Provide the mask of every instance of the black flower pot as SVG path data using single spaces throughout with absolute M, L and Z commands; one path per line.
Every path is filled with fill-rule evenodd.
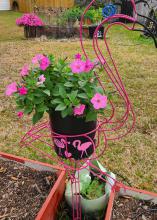
M 97 27 L 98 26 L 89 26 L 89 36 L 92 40 L 93 39 L 94 33 Z M 97 38 L 103 39 L 104 33 L 104 28 L 102 25 L 99 29 L 97 36 Z
M 50 111 L 52 112 L 49 112 L 50 121 L 50 125 L 53 133 L 52 137 L 57 155 L 63 158 L 72 158 L 76 160 L 79 160 L 90 157 L 93 154 L 95 146 L 95 142 L 94 140 L 96 131 L 96 121 L 87 122 L 86 123 L 85 118 L 80 118 L 72 116 L 68 116 L 64 118 L 62 118 L 60 112 Z M 54 132 L 60 135 L 54 136 Z M 79 135 L 81 136 L 76 136 Z
M 36 38 L 37 28 L 38 27 L 32 26 L 24 26 L 24 36 L 27 38 Z

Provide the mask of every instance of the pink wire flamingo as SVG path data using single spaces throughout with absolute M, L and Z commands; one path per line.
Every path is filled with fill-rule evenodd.
M 106 39 L 106 35 L 110 27 L 114 25 L 121 25 L 128 30 L 134 30 L 137 17 L 136 7 L 134 1 L 135 0 L 131 0 L 133 6 L 134 12 L 135 17 L 133 18 L 125 15 L 119 14 L 109 17 L 103 20 L 100 25 L 96 28 L 93 39 L 93 46 L 95 54 L 98 59 L 101 63 L 103 67 L 114 87 L 123 101 L 124 103 L 125 111 L 119 119 L 115 118 L 116 109 L 114 104 L 111 100 L 110 102 L 112 109 L 111 116 L 108 118 L 100 120 L 100 125 L 97 129 L 98 133 L 98 137 L 102 132 L 104 135 L 104 151 L 107 144 L 108 140 L 116 140 L 121 138 L 128 134 L 133 128 L 135 124 L 135 115 L 129 98 L 124 85 L 121 78 L 117 67 L 114 61 Z M 107 28 L 105 29 L 104 38 L 105 47 L 111 60 L 112 68 L 104 56 L 102 51 L 99 46 L 97 36 L 100 27 L 104 24 L 118 18 L 125 18 L 133 23 L 132 27 L 126 25 L 120 22 L 116 22 L 108 24 Z M 75 162 L 75 167 L 67 164 L 62 161 L 60 162 L 68 172 L 69 170 L 69 176 L 72 183 L 75 182 L 75 189 L 79 189 L 80 184 L 79 183 L 79 175 L 77 179 L 72 175 L 72 171 L 78 170 L 78 175 L 81 168 L 87 165 L 79 166 L 82 164 L 76 161 Z M 88 142 L 81 144 L 81 140 L 75 140 L 72 145 L 76 148 L 81 152 L 81 158 L 85 152 L 88 157 L 87 151 L 92 144 L 95 149 L 93 142 Z M 88 7 L 86 9 L 82 16 L 80 26 L 80 37 L 81 45 L 84 55 L 88 60 L 88 57 L 83 44 L 82 32 L 83 28 L 83 24 L 84 16 L 88 10 L 96 0 L 92 0 Z M 73 204 L 73 219 L 82 220 L 81 212 L 80 201 L 77 196 L 76 198 L 76 204 L 79 204 L 75 208 Z M 114 133 L 121 130 L 126 126 L 130 115 L 132 118 L 132 122 L 128 127 L 124 133 L 119 134 L 114 137 L 108 138 L 106 134 L 108 132 Z M 65 141 L 64 136 L 59 140 L 54 138 L 54 142 L 59 149 L 60 154 L 61 150 L 67 148 L 67 138 Z M 99 171 L 98 172 L 107 176 L 107 173 L 103 172 L 98 168 L 95 167 L 90 161 L 93 157 L 87 159 L 85 163 Z M 95 73 L 95 77 L 96 76 L 100 85 L 105 92 L 105 87 L 102 83 L 97 73 Z M 72 154 L 66 149 L 65 156 L 71 160 Z M 99 179 L 100 177 L 102 181 L 107 181 L 101 175 L 97 175 Z M 112 128 L 106 128 L 107 124 Z M 74 194 L 72 186 L 72 195 Z M 103 154 L 101 153 L 97 158 Z M 74 201 L 75 197 L 72 197 Z

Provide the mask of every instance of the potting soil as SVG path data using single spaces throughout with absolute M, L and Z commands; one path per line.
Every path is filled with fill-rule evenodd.
M 55 173 L 51 172 L 43 171 L 37 171 L 33 169 L 27 167 L 19 163 L 14 162 L 10 161 L 5 161 L 0 158 L 0 219 L 7 220 L 34 220 L 45 200 L 53 186 L 55 181 L 57 177 Z

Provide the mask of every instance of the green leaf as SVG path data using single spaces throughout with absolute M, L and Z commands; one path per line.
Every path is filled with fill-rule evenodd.
M 85 93 L 81 93 L 77 95 L 79 98 L 88 99 L 88 97 Z
M 70 99 L 64 99 L 64 103 L 68 106 L 72 103 L 68 100 Z
M 86 81 L 80 81 L 77 83 L 81 86 L 79 87 L 83 87 L 88 83 Z
M 59 95 L 64 98 L 66 94 L 66 91 L 63 86 L 60 85 L 59 90 Z
M 66 87 L 73 87 L 73 84 L 71 82 L 67 82 L 63 85 Z
M 60 94 L 59 95 L 59 90 L 60 89 L 56 88 L 52 91 L 53 96 L 59 96 Z
M 32 113 L 33 109 L 33 106 L 28 106 L 30 107 L 26 107 L 24 111 L 24 114 L 28 114 Z
M 57 111 L 62 111 L 66 109 L 66 105 L 63 103 L 59 104 L 55 109 Z
M 43 103 L 42 103 L 38 105 L 36 105 L 36 108 L 39 113 L 40 112 L 44 112 L 48 110 L 49 110 L 47 106 Z
M 49 96 L 50 96 L 50 90 L 46 89 L 47 90 L 42 91 Z
M 33 94 L 29 94 L 27 97 L 30 101 L 34 101 L 34 95 Z
M 35 93 L 34 91 L 34 96 L 38 97 L 42 97 L 44 95 L 40 92 L 36 91 Z
M 68 95 L 69 98 L 72 103 L 74 102 L 77 96 L 78 92 L 78 90 L 74 90 L 76 91 L 72 91 L 72 93 Z
M 95 121 L 97 118 L 97 113 L 93 111 L 89 111 L 86 116 L 86 120 L 87 122 L 90 121 Z
M 34 100 L 34 104 L 38 105 L 39 104 L 43 102 L 43 98 L 35 98 Z
M 54 56 L 55 55 L 49 55 L 48 57 L 52 64 L 53 62 L 54 64 L 54 59 L 55 61 Z
M 33 116 L 32 120 L 33 124 L 36 124 L 43 116 L 44 112 L 36 112 Z
M 51 100 L 51 104 L 59 104 L 63 103 L 61 99 L 57 98 L 53 100 Z
M 95 89 L 96 93 L 104 94 L 104 92 L 103 88 L 99 86 L 100 87 L 96 87 Z
M 70 110 L 66 109 L 62 111 L 61 114 L 62 118 L 65 118 L 69 113 L 69 111 Z
M 38 85 L 39 88 L 45 88 L 45 85 L 43 84 Z

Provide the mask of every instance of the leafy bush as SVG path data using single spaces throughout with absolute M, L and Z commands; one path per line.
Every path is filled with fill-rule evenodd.
M 60 59 L 56 61 L 53 55 L 45 56 L 47 55 L 37 54 L 32 60 L 32 65 L 25 65 L 20 72 L 22 79 L 21 83 L 14 82 L 7 86 L 6 93 L 7 96 L 15 95 L 16 99 L 17 108 L 19 117 L 22 117 L 23 113 L 28 114 L 34 113 L 33 118 L 33 122 L 34 124 L 38 121 L 43 117 L 44 112 L 48 112 L 53 109 L 56 111 L 60 111 L 63 118 L 69 115 L 73 115 L 77 117 L 85 117 L 87 121 L 91 121 L 96 120 L 98 112 L 99 113 L 103 114 L 105 109 L 107 105 L 107 97 L 103 89 L 98 84 L 97 78 L 95 77 L 94 72 L 95 70 L 99 71 L 100 69 L 97 61 L 93 62 L 89 60 L 82 60 L 81 54 L 77 54 L 74 61 L 70 63 L 67 62 L 66 59 Z
M 93 23 L 97 23 L 101 22 L 102 18 L 102 8 L 95 9 L 94 7 L 91 7 L 86 13 L 84 17 L 86 19 L 91 19 L 89 20 Z
M 69 9 L 68 9 L 64 11 L 62 15 L 60 17 L 58 21 L 59 24 L 64 25 L 70 22 L 71 20 L 73 23 L 76 22 L 78 19 L 79 21 L 82 13 L 82 11 L 80 7 L 74 7 Z
M 91 184 L 82 188 L 81 192 L 82 196 L 90 200 L 99 198 L 105 194 L 105 187 L 106 183 L 104 182 L 102 182 L 96 178 L 91 182 Z

